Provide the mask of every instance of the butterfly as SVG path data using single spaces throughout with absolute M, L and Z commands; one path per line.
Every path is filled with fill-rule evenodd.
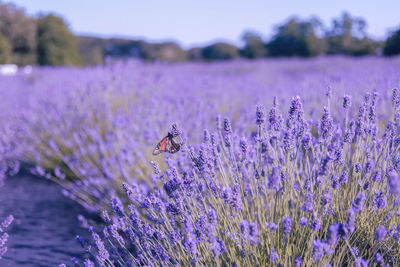
M 180 149 L 180 144 L 175 141 L 172 134 L 168 132 L 168 135 L 161 140 L 157 145 L 153 151 L 152 153 L 153 155 L 157 155 L 163 152 L 174 153 L 178 152 Z

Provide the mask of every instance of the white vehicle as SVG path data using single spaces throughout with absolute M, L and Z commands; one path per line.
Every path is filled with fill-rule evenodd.
M 11 76 L 16 74 L 18 70 L 18 66 L 14 64 L 3 64 L 5 65 L 0 65 L 0 75 Z

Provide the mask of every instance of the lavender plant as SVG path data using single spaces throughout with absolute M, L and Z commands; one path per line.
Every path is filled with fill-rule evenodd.
M 347 117 L 344 123 L 335 121 L 329 107 L 324 107 L 319 121 L 307 119 L 300 97 L 293 98 L 287 116 L 280 113 L 276 99 L 268 115 L 263 106 L 257 106 L 254 127 L 241 131 L 243 136 L 237 134 L 229 119 L 217 119 L 217 131 L 211 134 L 206 130 L 203 142 L 197 146 L 191 146 L 182 139 L 183 151 L 176 159 L 166 158 L 166 172 L 161 172 L 155 162 L 151 164 L 154 169 L 152 183 L 146 187 L 138 183 L 122 184 L 126 198 L 115 196 L 110 200 L 114 215 L 110 217 L 106 209 L 103 213 L 105 226 L 100 234 L 90 229 L 95 244 L 91 246 L 78 238 L 82 245 L 92 252 L 98 263 L 103 266 L 187 266 L 191 265 L 206 266 L 330 266 L 395 266 L 399 265 L 400 209 L 399 124 L 395 121 L 389 121 L 385 130 L 380 134 L 376 112 L 378 93 L 367 93 L 356 117 Z M 398 89 L 393 91 L 393 108 L 395 114 L 399 109 Z M 342 107 L 347 110 L 351 99 L 345 94 Z
M 159 262 L 165 265 L 178 264 L 283 264 L 308 265 L 312 263 L 340 265 L 374 263 L 396 264 L 397 243 L 398 199 L 399 90 L 388 91 L 400 84 L 398 59 L 363 58 L 355 59 L 337 57 L 306 60 L 295 59 L 205 64 L 147 64 L 139 62 L 126 62 L 90 68 L 35 69 L 30 76 L 0 77 L 0 93 L 4 102 L 1 108 L 0 153 L 6 150 L 7 173 L 16 158 L 35 165 L 33 172 L 62 185 L 66 194 L 94 212 L 114 209 L 116 213 L 109 221 L 105 233 L 93 235 L 100 253 L 97 257 L 101 263 L 112 265 L 134 264 L 143 265 Z M 185 131 L 181 136 L 182 151 L 175 156 L 154 158 L 151 153 L 156 142 L 166 134 L 168 125 L 177 120 Z M 278 96 L 269 109 L 259 105 L 254 120 L 254 104 L 267 102 L 274 94 Z M 203 131 L 214 122 L 214 114 L 218 114 L 216 132 Z M 361 98 L 367 91 L 376 92 Z M 293 94 L 301 96 L 288 101 Z
M 20 163 L 16 158 L 17 152 L 14 139 L 10 139 L 10 133 L 12 129 L 8 128 L 9 124 L 4 124 L 0 126 L 0 187 L 3 186 L 4 181 L 7 176 L 11 176 L 17 174 L 19 170 Z M 13 215 L 8 215 L 0 225 L 0 261 L 7 251 L 6 243 L 9 237 L 8 233 L 5 231 L 14 219 Z
M 372 58 L 357 60 L 337 57 L 309 60 L 274 60 L 255 62 L 238 62 L 207 64 L 190 63 L 174 65 L 162 64 L 146 64 L 139 62 L 128 62 L 83 69 L 60 68 L 56 69 L 47 68 L 37 69 L 29 76 L 4 77 L 7 87 L 0 90 L 5 101 L 3 122 L 10 130 L 8 136 L 16 145 L 19 159 L 37 165 L 33 172 L 59 183 L 65 188 L 64 193 L 94 212 L 103 209 L 111 195 L 122 195 L 120 184 L 136 181 L 150 182 L 148 161 L 156 159 L 150 154 L 155 142 L 167 133 L 167 125 L 177 120 L 187 131 L 183 138 L 198 142 L 202 139 L 203 130 L 213 123 L 213 114 L 222 114 L 233 119 L 238 135 L 249 128 L 249 118 L 253 112 L 249 108 L 274 94 L 282 99 L 281 108 L 289 108 L 290 101 L 285 101 L 289 96 L 299 94 L 306 105 L 304 112 L 314 119 L 321 116 L 323 109 L 316 109 L 316 103 L 321 103 L 326 95 L 323 89 L 330 85 L 328 110 L 335 113 L 340 123 L 346 116 L 354 116 L 360 101 L 356 97 L 351 107 L 342 112 L 341 97 L 351 92 L 355 95 L 367 91 L 379 90 L 382 102 L 388 103 L 390 96 L 384 89 L 398 86 L 398 67 L 396 59 L 387 60 Z M 381 115 L 377 123 L 386 122 L 390 113 L 388 105 L 377 105 Z M 277 117 L 276 127 L 283 122 Z M 164 163 L 158 160 L 161 167 L 165 167 Z M 287 132 L 286 138 L 292 138 Z
M 10 224 L 11 224 L 14 219 L 15 218 L 11 215 L 9 215 L 0 225 L 0 259 L 2 258 L 7 251 L 7 248 L 6 243 L 9 237 L 9 236 L 5 231 Z

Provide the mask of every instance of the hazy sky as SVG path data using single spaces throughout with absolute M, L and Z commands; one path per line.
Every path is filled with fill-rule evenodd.
M 367 21 L 369 26 L 367 30 L 373 38 L 384 38 L 389 30 L 400 25 L 400 0 L 333 0 L 329 1 L 319 0 L 156 0 L 34 0 L 13 0 L 15 4 L 25 8 L 28 14 L 36 14 L 41 11 L 47 12 L 51 11 L 63 16 L 69 23 L 72 30 L 77 34 L 88 34 L 104 36 L 122 36 L 134 38 L 143 38 L 150 41 L 174 40 L 186 47 L 202 44 L 217 40 L 223 40 L 238 44 L 242 32 L 247 29 L 253 29 L 263 34 L 266 38 L 271 35 L 273 25 L 283 21 L 293 14 L 302 17 L 316 15 L 321 18 L 326 25 L 330 25 L 332 18 L 338 16 L 345 10 L 356 16 L 363 16 Z

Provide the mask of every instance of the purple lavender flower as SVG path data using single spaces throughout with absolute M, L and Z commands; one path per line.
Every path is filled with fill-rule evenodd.
M 311 228 L 315 231 L 319 231 L 319 230 L 321 227 L 321 223 L 319 218 L 316 218 L 315 220 L 311 222 L 310 227 Z
M 355 228 L 355 217 L 356 213 L 353 209 L 349 209 L 347 218 L 345 228 L 346 226 L 347 233 L 351 233 L 354 232 Z
M 235 184 L 232 189 L 231 202 L 232 207 L 237 211 L 240 211 L 242 208 L 242 200 L 241 196 L 240 185 L 239 184 Z
M 302 143 L 303 147 L 305 150 L 309 150 L 311 148 L 312 140 L 312 136 L 310 132 L 306 132 L 303 136 L 302 139 Z
M 213 208 L 209 208 L 208 212 L 208 216 L 209 222 L 211 225 L 216 225 L 218 220 L 218 215 L 214 209 Z
M 240 253 L 241 258 L 244 259 L 246 256 L 246 252 L 243 250 L 241 250 Z
M 361 173 L 362 169 L 362 167 L 360 163 L 357 163 L 354 165 L 355 169 L 356 174 L 357 173 Z
M 308 222 L 308 219 L 305 217 L 301 217 L 299 223 L 301 226 L 306 226 Z
M 346 239 L 348 238 L 349 230 L 346 226 L 347 225 L 345 225 L 341 223 L 339 223 L 338 226 L 338 233 L 339 237 L 343 238 L 341 239 Z
M 290 234 L 292 223 L 292 219 L 288 216 L 283 218 L 282 217 L 283 231 L 284 235 L 286 235 L 286 236 Z
M 324 107 L 323 112 L 323 114 L 320 123 L 320 135 L 321 135 L 323 139 L 325 139 L 332 135 L 333 123 L 333 121 L 330 115 L 330 113 L 327 107 Z
M 325 245 L 321 240 L 317 239 L 313 241 L 313 247 L 312 256 L 315 262 L 320 262 L 320 261 L 325 254 L 324 251 Z
M 256 124 L 260 126 L 261 125 L 265 122 L 265 111 L 263 106 L 261 105 L 257 105 L 256 110 Z
M 219 132 L 222 128 L 222 119 L 220 114 L 219 113 L 216 117 L 216 127 Z
M 394 123 L 398 128 L 400 125 L 400 109 L 397 109 L 395 112 L 394 119 Z M 396 142 L 395 140 L 395 144 L 396 143 L 398 144 L 400 141 L 400 139 L 395 139 L 398 141 Z
M 248 149 L 247 141 L 245 137 L 242 137 L 240 140 L 240 147 L 242 155 L 245 155 L 243 156 L 247 155 Z
M 400 205 L 400 175 L 389 174 L 388 177 L 389 189 L 389 193 L 393 195 L 395 198 L 395 204 L 396 206 Z
M 84 266 L 87 267 L 95 267 L 94 263 L 89 259 L 86 259 L 84 262 Z
M 181 135 L 182 134 L 182 130 L 180 130 L 180 129 L 176 123 L 172 124 L 170 133 L 174 136 L 172 137 L 176 137 Z
M 308 193 L 307 191 L 306 199 L 304 203 L 301 208 L 303 208 L 301 209 L 307 212 L 313 212 L 314 208 L 314 203 L 313 194 L 309 191 Z
M 319 176 L 324 176 L 329 174 L 329 171 L 331 159 L 330 157 L 324 157 L 321 161 L 320 168 L 319 166 L 318 172 Z
M 58 165 L 54 170 L 54 175 L 58 178 L 62 180 L 64 180 L 66 177 L 67 176 L 63 173 L 62 172 L 60 167 Z
M 249 231 L 249 239 L 250 243 L 255 244 L 259 243 L 260 241 L 258 235 L 259 237 L 259 232 L 257 224 L 253 222 L 251 222 L 248 227 Z
M 121 217 L 125 216 L 124 215 L 123 208 L 121 201 L 117 197 L 113 197 L 111 200 L 111 205 L 115 212 Z
M 224 118 L 223 124 L 224 134 L 226 135 L 230 135 L 232 134 L 232 130 L 231 123 L 229 119 L 230 118 Z
M 287 153 L 291 153 L 292 151 L 295 147 L 295 141 L 294 137 L 291 132 L 292 131 L 286 130 L 283 133 L 283 144 L 284 148 Z
M 37 165 L 35 168 L 36 173 L 40 176 L 45 176 L 46 174 L 45 170 L 40 166 Z
M 4 234 L 0 236 L 0 247 L 4 247 L 8 239 L 9 235 L 6 233 L 4 233 Z
M 218 237 L 215 243 L 215 246 L 213 250 L 214 256 L 217 257 L 225 253 L 226 252 L 226 248 L 225 243 L 220 239 Z
M 354 265 L 352 266 L 357 267 L 368 267 L 368 260 L 365 260 L 359 257 L 354 261 Z
M 111 222 L 111 221 L 108 214 L 107 210 L 104 210 L 102 213 L 102 217 L 105 223 L 108 224 Z
M 5 229 L 12 223 L 14 219 L 13 215 L 8 215 L 10 216 L 7 216 L 5 220 L 1 223 L 0 228 L 0 232 L 1 232 Z
M 297 113 L 298 113 L 302 106 L 301 101 L 299 96 L 295 96 L 297 97 L 292 98 L 291 102 L 291 106 L 289 110 L 289 118 L 294 118 Z
M 272 249 L 271 253 L 268 255 L 269 260 L 270 258 L 271 263 L 273 263 L 277 261 L 279 261 L 279 256 L 277 252 L 276 253 L 275 249 Z
M 112 235 L 118 242 L 119 244 L 124 245 L 125 243 L 125 242 L 121 235 L 118 233 L 117 228 L 114 224 L 113 225 L 109 225 L 108 228 L 109 231 Z
M 160 175 L 160 171 L 157 163 L 153 161 L 150 161 L 150 163 L 153 169 L 154 174 L 158 175 L 159 173 Z
M 370 160 L 369 160 L 365 163 L 365 167 L 364 169 L 366 174 L 369 174 L 371 171 L 373 167 L 373 162 Z
M 332 96 L 332 87 L 331 86 L 327 86 L 326 93 L 325 95 L 329 98 L 333 97 Z
M 171 198 L 175 198 L 178 197 L 179 191 L 181 188 L 182 182 L 184 182 L 180 179 L 172 178 L 174 179 L 171 179 L 167 182 L 164 185 L 164 189 L 169 197 Z
M 268 118 L 269 125 L 269 129 L 279 132 L 282 128 L 283 119 L 282 115 L 278 114 L 277 108 L 276 107 L 272 107 L 269 113 Z
M 396 228 L 395 233 L 394 231 L 392 238 L 393 236 L 393 239 L 399 242 L 400 242 L 400 224 L 398 224 Z
M 395 108 L 396 110 L 400 105 L 400 90 L 397 88 L 393 88 L 392 93 L 392 101 L 393 105 Z
M 338 234 L 339 228 L 339 224 L 333 224 L 328 227 L 327 242 L 330 245 L 332 245 L 336 243 L 338 238 L 339 232 Z
M 326 206 L 332 202 L 332 196 L 329 191 L 327 191 L 323 193 L 321 197 L 321 205 L 325 207 Z
M 231 147 L 231 140 L 229 136 L 229 134 L 224 133 L 222 137 L 226 148 L 227 146 L 228 148 Z
M 375 209 L 381 209 L 385 208 L 387 203 L 387 199 L 386 195 L 382 192 L 375 192 L 375 197 L 373 201 L 373 204 Z
M 186 251 L 193 257 L 195 257 L 197 254 L 197 246 L 195 238 L 192 237 L 194 236 L 189 235 L 188 237 L 183 240 L 183 244 L 185 248 Z
M 295 267 L 301 267 L 302 259 L 300 256 L 296 255 L 295 259 L 294 259 L 293 263 Z
M 243 220 L 240 224 L 240 229 L 242 236 L 245 236 L 243 237 L 247 238 L 249 234 L 249 222 L 247 220 Z
M 279 227 L 280 226 L 276 223 L 272 222 L 273 223 L 269 223 L 267 227 L 269 227 L 271 231 L 274 231 L 278 229 Z
M 7 251 L 7 247 L 0 247 L 0 259 L 2 259 L 2 258 Z
M 345 109 L 349 109 L 351 106 L 351 96 L 347 95 L 344 95 L 343 100 L 343 106 Z
M 106 260 L 109 259 L 110 255 L 108 251 L 106 249 L 103 242 L 100 237 L 96 232 L 94 232 L 92 228 L 88 229 L 91 231 L 92 237 L 95 242 L 98 249 L 98 255 L 97 260 L 98 260 L 100 265 L 103 265 Z
M 386 234 L 387 236 L 387 231 L 384 225 L 381 225 L 376 229 L 375 234 L 375 240 L 378 242 L 383 242 L 381 241 L 385 240 Z
M 374 263 L 378 265 L 378 266 L 382 266 L 384 265 L 384 261 L 382 255 L 378 252 L 377 252 L 374 258 Z
M 363 209 L 364 205 L 364 201 L 366 197 L 364 193 L 363 192 L 359 192 L 356 197 L 354 201 L 352 203 L 352 209 L 357 213 L 361 211 Z
M 279 167 L 274 167 L 273 166 L 272 171 L 271 175 L 268 178 L 268 188 L 272 189 L 279 190 L 280 186 L 281 178 L 281 172 Z
M 342 184 L 346 184 L 349 179 L 349 172 L 348 174 L 347 170 L 344 169 L 342 173 L 340 174 L 339 179 L 339 183 Z
M 372 180 L 376 182 L 380 182 L 382 178 L 382 175 L 380 170 L 376 171 L 375 171 L 372 176 Z
M 209 131 L 206 129 L 204 129 L 203 132 L 203 141 L 207 143 L 208 142 L 211 140 L 211 136 Z

